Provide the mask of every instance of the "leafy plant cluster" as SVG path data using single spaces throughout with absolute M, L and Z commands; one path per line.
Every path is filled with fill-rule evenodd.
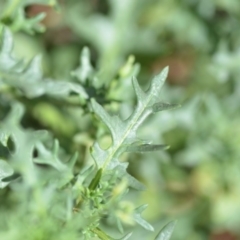
M 84 176 L 82 195 L 90 195 L 85 191 L 92 181 L 99 191 L 90 204 L 92 206 L 101 205 L 101 199 L 107 197 L 116 190 L 122 193 L 108 206 L 112 215 L 105 214 L 104 208 L 101 223 L 101 230 L 112 236 L 119 236 L 114 226 L 121 228 L 121 221 L 126 232 L 131 232 L 128 226 L 134 224 L 134 209 L 148 202 L 148 206 L 143 213 L 145 218 L 157 229 L 170 219 L 179 219 L 173 238 L 177 240 L 190 239 L 196 240 L 203 239 L 239 238 L 239 196 L 239 136 L 238 132 L 240 119 L 239 110 L 239 16 L 240 2 L 235 0 L 212 1 L 176 0 L 111 0 L 95 1 L 63 0 L 58 2 L 48 1 L 9 0 L 0 2 L 0 29 L 7 26 L 14 35 L 14 53 L 27 61 L 13 60 L 10 39 L 4 48 L 10 52 L 8 68 L 2 71 L 5 77 L 1 89 L 1 119 L 6 124 L 11 105 L 16 106 L 14 102 L 21 103 L 24 108 L 24 114 L 16 120 L 23 131 L 47 129 L 49 134 L 42 132 L 40 143 L 32 143 L 34 163 L 44 174 L 44 179 L 61 179 L 63 185 L 55 188 L 66 189 L 64 183 L 71 179 L 69 185 L 73 186 L 80 171 Z M 138 132 L 138 137 L 124 139 L 132 147 L 124 146 L 113 154 L 117 144 L 112 135 L 117 133 L 111 131 L 115 119 L 125 127 L 134 111 L 134 106 L 139 107 L 138 95 L 132 86 L 132 76 L 137 76 L 142 89 L 146 89 L 150 86 L 148 80 L 166 66 L 170 66 L 167 82 L 161 95 L 171 102 L 184 102 L 184 107 L 171 111 L 164 111 L 159 114 L 150 114 Z M 1 148 L 2 160 L 11 164 L 10 175 L 13 167 L 18 178 L 5 187 L 1 192 L 2 209 L 9 208 L 8 215 L 17 206 L 13 188 L 15 181 L 21 181 L 22 174 L 9 160 L 16 144 L 12 135 L 2 142 L 12 151 Z M 53 139 L 58 139 L 60 147 L 57 155 L 60 159 L 53 169 L 44 163 L 41 151 L 46 148 L 51 156 L 59 144 Z M 67 159 L 74 161 L 75 151 L 79 154 L 73 168 L 63 179 L 52 170 L 65 168 L 61 164 L 67 165 Z M 130 239 L 152 239 L 156 236 L 147 233 L 140 227 L 136 227 Z M 126 194 L 128 184 L 142 188 L 136 178 L 146 186 L 147 190 L 136 193 L 131 186 Z M 98 154 L 115 158 L 105 167 Z M 75 195 L 71 198 L 76 200 L 81 207 L 77 207 L 73 214 L 85 205 L 84 201 Z M 118 173 L 111 178 L 109 168 L 118 165 Z M 41 51 L 42 59 L 28 60 Z M 127 167 L 126 180 L 120 179 L 119 175 L 125 172 Z M 172 146 L 166 151 L 147 151 L 167 148 L 165 144 Z M 93 218 L 89 222 L 98 224 L 99 218 Z M 53 176 L 46 177 L 45 173 L 50 171 Z M 22 232 L 26 224 L 18 225 Z M 102 181 L 106 181 L 110 184 L 106 187 Z M 83 49 L 78 66 L 80 50 Z M 38 74 L 33 73 L 32 66 Z M 7 36 L 12 35 L 4 30 Z M 93 169 L 87 167 L 94 165 Z
M 167 63 L 170 67 L 169 81 L 172 85 L 165 88 L 165 93 L 173 102 L 180 98 L 184 103 L 184 107 L 172 112 L 163 112 L 160 117 L 150 118 L 147 125 L 142 128 L 143 135 L 154 134 L 155 130 L 159 125 L 160 118 L 164 120 L 164 126 L 155 140 L 165 141 L 171 145 L 168 154 L 160 157 L 167 161 L 171 158 L 172 163 L 160 165 L 162 177 L 158 177 L 159 171 L 154 171 L 155 164 L 151 167 L 147 164 L 145 156 L 137 154 L 137 162 L 132 170 L 137 175 L 143 176 L 143 168 L 152 173 L 152 178 L 146 175 L 145 180 L 152 188 L 152 195 L 148 192 L 143 199 L 156 199 L 149 210 L 149 214 L 152 218 L 166 214 L 185 220 L 178 223 L 182 233 L 176 239 L 205 239 L 213 235 L 230 234 L 233 238 L 239 236 L 239 217 L 236 213 L 240 210 L 238 185 L 239 173 L 239 123 L 239 40 L 240 32 L 238 26 L 240 5 L 238 1 L 180 1 L 173 0 L 169 1 L 130 1 L 107 1 L 104 11 L 99 5 L 97 10 L 88 3 L 82 3 L 89 12 L 77 10 L 77 2 L 68 3 L 68 25 L 73 29 L 74 33 L 90 42 L 99 53 L 99 64 L 104 67 L 108 63 L 103 61 L 108 58 L 100 51 L 104 43 L 96 41 L 96 31 L 90 33 L 90 29 L 103 29 L 112 36 L 105 47 L 110 55 L 118 52 L 117 57 L 120 61 L 127 53 L 134 53 L 138 58 L 141 64 L 141 73 L 148 76 L 162 67 Z M 142 47 L 143 37 L 146 37 L 148 44 Z M 156 207 L 160 203 L 162 207 L 157 216 Z M 152 153 L 151 157 L 157 161 L 159 156 Z M 159 185 L 164 187 L 163 194 L 159 189 Z M 77 24 L 76 19 L 87 24 Z
M 152 143 L 137 137 L 137 130 L 144 120 L 150 115 L 161 111 L 178 107 L 178 104 L 171 104 L 160 101 L 159 94 L 168 73 L 167 67 L 160 74 L 154 77 L 148 90 L 144 92 L 135 78 L 132 79 L 133 88 L 137 97 L 137 105 L 130 116 L 123 121 L 118 115 L 110 115 L 97 101 L 107 104 L 110 100 L 107 95 L 102 95 L 100 90 L 107 89 L 110 97 L 113 86 L 102 85 L 97 73 L 91 65 L 89 50 L 85 47 L 80 58 L 82 64 L 72 73 L 72 77 L 67 80 L 58 80 L 44 77 L 41 68 L 41 58 L 37 56 L 29 62 L 16 58 L 13 53 L 13 37 L 6 24 L 15 31 L 20 29 L 31 33 L 35 30 L 42 30 L 36 27 L 42 19 L 42 14 L 33 19 L 25 19 L 23 15 L 23 7 L 31 1 L 21 5 L 16 1 L 9 1 L 1 18 L 2 25 L 0 59 L 1 119 L 0 131 L 1 151 L 0 170 L 1 202 L 1 227 L 0 238 L 5 239 L 105 239 L 116 239 L 107 235 L 101 226 L 102 219 L 110 219 L 115 222 L 120 232 L 123 233 L 123 224 L 133 224 L 137 223 L 148 230 L 153 231 L 153 227 L 140 216 L 147 205 L 142 205 L 136 208 L 131 201 L 122 200 L 127 193 L 129 187 L 139 190 L 143 190 L 145 186 L 127 172 L 128 162 L 119 159 L 124 152 L 148 152 L 166 149 L 166 145 Z M 32 115 L 39 104 L 43 104 L 40 114 L 45 114 L 44 109 L 49 107 L 50 111 L 60 104 L 65 105 L 62 110 L 72 112 L 78 107 L 95 123 L 94 116 L 100 119 L 107 127 L 111 134 L 111 145 L 107 147 L 100 146 L 98 136 L 90 150 L 95 163 L 87 163 L 81 166 L 81 157 L 78 152 L 72 153 L 65 148 L 61 147 L 53 132 L 29 128 L 26 116 L 28 110 Z M 175 222 L 169 222 L 154 239 L 166 240 L 170 238 Z M 129 61 L 125 67 L 129 67 L 132 73 L 135 68 L 130 57 Z M 106 134 L 106 129 L 100 125 L 95 129 Z M 123 239 L 129 239 L 132 234 L 127 234 Z M 73 117 L 72 121 L 80 121 L 82 120 Z M 124 73 L 124 67 L 119 73 Z M 68 146 L 74 143 L 74 138 L 71 142 Z

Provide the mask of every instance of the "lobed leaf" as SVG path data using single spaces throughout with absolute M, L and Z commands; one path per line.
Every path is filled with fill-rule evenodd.
M 145 144 L 137 146 L 133 144 L 136 140 L 136 132 L 138 128 L 148 115 L 160 109 L 160 105 L 158 103 L 159 94 L 165 80 L 168 72 L 168 68 L 165 68 L 159 75 L 154 78 L 148 90 L 145 92 L 141 89 L 136 79 L 134 77 L 132 81 L 134 89 L 137 96 L 137 106 L 129 118 L 125 120 L 121 120 L 118 116 L 110 116 L 104 109 L 104 108 L 93 99 L 91 101 L 93 110 L 107 126 L 109 128 L 112 138 L 113 142 L 111 146 L 106 150 L 101 149 L 98 144 L 94 144 L 92 151 L 92 155 L 98 167 L 104 168 L 112 169 L 118 165 L 121 165 L 118 158 L 122 152 L 126 151 L 130 152 L 134 151 L 138 151 L 143 152 L 160 150 L 166 148 L 166 146 L 160 145 L 155 145 Z M 166 104 L 162 104 L 162 109 L 170 106 Z M 110 163 L 114 161 L 114 164 Z
M 22 61 L 17 59 L 12 56 L 13 40 L 11 32 L 6 28 L 4 28 L 2 33 L 0 49 L 0 87 L 8 86 L 16 89 L 27 97 L 32 98 L 38 97 L 44 95 L 50 95 L 56 97 L 61 97 L 63 98 L 69 95 L 73 92 L 79 95 L 84 99 L 88 98 L 88 95 L 84 89 L 81 85 L 73 82 L 60 81 L 56 81 L 52 79 L 47 79 L 43 77 L 41 66 L 41 57 L 37 56 L 30 61 L 27 65 Z
M 43 32 L 45 29 L 44 25 L 41 24 L 41 22 L 45 17 L 45 13 L 41 13 L 31 18 L 28 18 L 25 13 L 25 9 L 27 5 L 28 6 L 32 4 L 41 4 L 50 6 L 55 7 L 56 10 L 59 6 L 56 0 L 31 0 L 11 1 L 10 0 L 5 4 L 5 8 L 1 9 L 0 16 L 0 24 L 2 23 L 5 25 L 7 25 L 14 31 L 24 30 L 30 34 L 34 34 L 36 32 Z
M 46 13 L 43 12 L 35 16 L 30 18 L 26 18 L 24 9 L 21 8 L 17 10 L 13 23 L 10 26 L 11 30 L 14 31 L 22 30 L 30 34 L 34 34 L 34 32 L 44 32 L 45 30 L 45 26 L 41 24 L 41 21 L 46 17 Z
M 59 146 L 59 142 L 56 140 L 55 139 L 52 151 L 48 150 L 43 144 L 44 143 L 38 142 L 35 146 L 35 148 L 38 152 L 38 157 L 37 157 L 33 159 L 35 163 L 49 165 L 53 167 L 59 171 L 63 171 L 66 169 L 66 165 L 62 163 L 58 157 Z

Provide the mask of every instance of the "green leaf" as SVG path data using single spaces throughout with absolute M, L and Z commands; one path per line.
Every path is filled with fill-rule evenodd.
M 128 233 L 128 234 L 119 239 L 115 239 L 118 240 L 126 240 L 130 238 L 132 234 L 133 233 Z
M 37 143 L 35 147 L 38 152 L 38 157 L 34 158 L 34 162 L 40 164 L 44 164 L 49 165 L 53 167 L 59 171 L 63 171 L 67 168 L 66 165 L 61 162 L 58 156 L 59 147 L 59 143 L 58 140 L 55 139 L 54 143 L 53 148 L 51 151 L 46 148 L 43 143 L 39 142 Z
M 91 77 L 92 77 L 93 72 L 93 68 L 90 61 L 90 53 L 89 48 L 85 47 L 84 47 L 81 54 L 80 59 L 80 66 L 74 71 L 71 74 L 77 78 L 81 83 L 86 83 L 86 80 Z
M 137 106 L 129 118 L 125 120 L 120 119 L 118 116 L 112 116 L 104 110 L 104 108 L 93 99 L 91 99 L 92 109 L 107 126 L 112 136 L 112 145 L 107 149 L 102 149 L 96 141 L 91 149 L 91 153 L 95 162 L 99 169 L 116 170 L 120 177 L 126 177 L 130 186 L 140 190 L 144 189 L 141 183 L 140 183 L 126 172 L 128 164 L 119 162 L 119 156 L 124 152 L 144 152 L 162 150 L 168 147 L 165 145 L 149 144 L 136 142 L 137 138 L 137 130 L 143 121 L 147 118 L 149 114 L 165 109 L 170 108 L 170 104 L 159 103 L 159 94 L 162 87 L 167 76 L 168 68 L 165 68 L 160 74 L 154 77 L 148 90 L 145 92 L 141 89 L 136 79 L 134 77 L 132 81 L 137 98 Z M 175 105 L 171 105 L 171 107 L 175 107 Z
M 92 107 L 94 111 L 101 119 L 107 126 L 112 134 L 113 144 L 117 144 L 120 140 L 121 142 L 121 133 L 123 130 L 123 129 L 127 127 L 121 119 L 117 116 L 110 116 L 104 109 L 104 108 L 93 99 L 92 98 L 91 104 L 92 102 Z
M 10 136 L 10 133 L 2 131 L 1 131 L 0 132 L 0 141 L 4 147 L 7 147 L 7 142 Z M 1 129 L 0 127 L 0 131 Z
M 136 179 L 133 177 L 128 173 L 127 174 L 126 168 L 127 170 L 128 163 L 121 163 L 117 165 L 114 169 L 117 173 L 119 177 L 120 178 L 124 178 L 122 177 L 126 178 L 127 181 L 129 186 L 137 190 L 142 191 L 146 190 L 146 189 L 145 185 L 144 185 Z
M 181 107 L 181 105 L 179 104 L 172 104 L 168 103 L 158 102 L 159 103 L 155 103 L 151 108 L 154 114 L 155 113 L 160 111 L 169 110 L 175 109 Z
M 79 156 L 78 152 L 75 152 L 70 158 L 68 162 L 66 163 L 68 167 L 69 168 L 73 170 L 77 161 Z
M 12 31 L 17 31 L 22 30 L 30 34 L 34 34 L 34 32 L 44 32 L 45 30 L 44 24 L 43 26 L 41 23 L 41 21 L 45 18 L 46 14 L 45 12 L 39 14 L 34 17 L 30 18 L 26 18 L 25 16 L 25 12 L 24 10 L 20 8 L 17 12 L 13 22 L 10 26 Z
M 97 172 L 95 176 L 90 183 L 88 188 L 90 189 L 88 190 L 95 190 L 97 187 L 100 181 L 102 174 L 102 169 L 100 168 Z
M 2 182 L 10 182 L 19 178 L 20 176 L 21 178 L 21 174 L 17 173 L 13 173 L 13 174 L 9 176 L 2 179 Z
M 168 68 L 165 68 L 162 72 L 153 79 L 151 85 L 147 91 L 145 92 L 141 89 L 136 79 L 133 79 L 133 86 L 135 90 L 137 97 L 137 106 L 130 117 L 126 120 L 122 120 L 117 116 L 110 116 L 104 109 L 104 108 L 93 99 L 91 101 L 93 110 L 107 126 L 109 128 L 112 138 L 113 142 L 111 146 L 106 150 L 101 149 L 97 143 L 94 144 L 92 150 L 92 155 L 98 167 L 100 168 L 114 169 L 117 165 L 121 165 L 118 159 L 121 153 L 127 150 L 131 151 L 134 149 L 130 147 L 136 140 L 136 132 L 141 123 L 146 119 L 149 114 L 153 113 L 152 106 L 158 102 L 159 96 L 160 91 L 167 76 Z M 155 150 L 163 147 L 155 145 L 152 146 L 148 145 L 144 145 L 135 149 L 135 150 L 139 151 L 146 151 Z
M 150 231 L 154 231 L 154 229 L 152 225 L 150 224 L 145 220 L 141 217 L 141 213 L 146 209 L 148 205 L 146 204 L 144 205 L 143 205 L 135 209 L 134 217 L 133 215 L 135 221 L 140 225 L 146 229 Z
M 12 55 L 13 43 L 13 38 L 11 32 L 6 28 L 5 27 L 2 31 L 0 42 L 0 70 L 3 71 L 5 70 L 9 70 L 15 66 L 19 63 Z
M 39 56 L 34 57 L 27 65 L 22 61 L 17 59 L 12 56 L 13 40 L 11 32 L 6 28 L 4 28 L 2 33 L 0 49 L 0 88 L 8 87 L 12 87 L 19 90 L 19 92 L 29 98 L 33 98 L 38 97 L 44 95 L 50 95 L 54 97 L 60 97 L 64 98 L 70 95 L 71 92 L 77 93 L 81 97 L 85 99 L 89 97 L 83 87 L 79 84 L 72 82 L 60 81 L 56 81 L 52 79 L 47 79 L 43 77 L 41 65 L 41 57 Z
M 168 145 L 156 144 L 134 144 L 127 146 L 126 151 L 127 152 L 142 152 L 140 153 L 154 151 L 165 150 L 169 148 L 169 146 Z
M 94 171 L 94 165 L 90 165 L 92 166 L 89 166 L 85 168 L 78 174 L 76 178 L 76 182 L 74 183 L 73 190 L 77 191 L 79 189 L 83 186 L 83 184 L 87 177 L 89 177 Z
M 53 146 L 51 150 L 47 149 L 42 142 L 37 142 L 35 145 L 35 150 L 37 150 L 38 156 L 33 159 L 34 163 L 42 164 L 51 166 L 57 170 L 59 172 L 54 175 L 55 176 L 53 181 L 55 181 L 57 186 L 60 188 L 64 186 L 71 181 L 74 177 L 73 173 L 76 162 L 78 157 L 78 153 L 73 154 L 70 158 L 68 162 L 64 163 L 64 162 L 60 160 L 59 153 L 59 144 L 58 140 L 55 139 Z M 60 172 L 60 177 L 59 175 Z
M 132 55 L 130 55 L 127 60 L 128 61 L 124 64 L 125 65 L 121 67 L 121 70 L 120 68 L 118 75 L 119 73 L 120 77 L 124 77 L 128 75 L 130 74 L 128 73 L 131 73 L 134 67 L 134 65 L 135 57 Z
M 5 161 L 0 159 L 0 189 L 1 189 L 7 186 L 9 183 L 8 181 L 6 182 L 2 180 L 7 177 L 12 175 L 14 171 L 13 170 L 11 166 Z
M 140 71 L 140 64 L 134 62 L 135 58 L 134 56 L 130 55 L 125 63 L 119 70 L 115 78 L 111 82 L 109 86 L 108 97 L 108 99 L 113 99 L 123 101 L 132 101 L 134 96 L 132 93 L 133 89 L 128 89 L 131 88 L 131 80 L 134 76 L 138 76 L 138 75 Z M 128 94 L 125 93 L 128 92 Z
M 12 29 L 10 30 L 16 31 L 23 30 L 31 34 L 35 32 L 42 32 L 46 29 L 45 28 L 41 23 L 45 16 L 45 13 L 41 13 L 36 16 L 31 18 L 27 18 L 25 12 L 25 7 L 30 5 L 33 4 L 41 4 L 51 6 L 56 8 L 57 9 L 58 8 L 58 4 L 56 0 L 7 0 L 9 1 L 5 4 L 5 8 L 0 10 L 2 10 L 2 15 L 0 11 L 0 24 L 2 21 L 2 23 L 7 25 Z
M 175 226 L 176 225 L 176 221 L 171 221 L 171 222 L 167 224 L 164 226 L 156 237 L 155 240 L 170 240 L 171 237 Z

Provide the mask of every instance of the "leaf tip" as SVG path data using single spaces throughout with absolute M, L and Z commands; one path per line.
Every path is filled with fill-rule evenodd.
M 162 70 L 165 71 L 167 74 L 169 71 L 169 66 L 167 66 Z
M 160 231 L 156 237 L 155 240 L 170 240 L 171 237 L 174 229 L 177 222 L 177 220 L 173 220 L 175 221 L 172 221 L 166 224 Z
M 169 66 L 165 66 L 167 67 L 164 67 L 161 73 L 159 74 L 163 76 L 163 79 L 162 77 L 163 81 L 165 81 L 168 75 L 169 71 Z

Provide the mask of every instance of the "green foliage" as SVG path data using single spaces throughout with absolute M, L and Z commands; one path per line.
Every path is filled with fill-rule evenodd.
M 81 97 L 86 98 L 87 94 L 80 85 L 73 83 L 63 82 L 59 81 L 57 82 L 50 79 L 44 79 L 41 70 L 41 58 L 37 56 L 33 59 L 32 59 L 30 63 L 26 64 L 21 60 L 15 59 L 12 55 L 13 42 L 12 37 L 8 29 L 4 29 L 1 43 L 0 54 L 0 70 L 1 88 L 11 88 L 19 90 L 21 92 L 23 92 L 26 97 L 31 98 L 38 97 L 45 94 L 64 97 L 70 93 L 70 92 L 74 92 L 80 95 Z
M 45 30 L 44 26 L 40 23 L 45 17 L 45 13 L 41 13 L 30 19 L 25 16 L 25 13 L 24 8 L 34 3 L 35 4 L 41 4 L 53 6 L 57 7 L 57 3 L 56 0 L 37 0 L 39 1 L 31 0 L 9 0 L 1 3 L 0 4 L 1 11 L 0 14 L 0 25 L 5 24 L 9 26 L 13 31 L 16 31 L 23 30 L 31 34 L 32 34 L 36 31 L 38 32 L 42 32 Z
M 100 222 L 104 216 L 113 216 L 117 221 L 119 229 L 123 233 L 121 214 L 125 214 L 131 224 L 135 222 L 148 230 L 155 230 L 152 226 L 142 218 L 141 214 L 148 205 L 143 205 L 135 209 L 130 206 L 128 210 L 121 209 L 121 204 L 125 203 L 121 199 L 127 192 L 128 186 L 141 190 L 145 187 L 126 171 L 128 163 L 118 161 L 123 152 L 141 152 L 161 150 L 167 147 L 163 145 L 152 144 L 147 141 L 138 139 L 135 133 L 142 123 L 150 114 L 177 106 L 159 102 L 159 94 L 168 73 L 167 67 L 157 76 L 153 79 L 148 90 L 143 92 L 135 78 L 133 78 L 133 85 L 137 98 L 137 106 L 129 118 L 123 121 L 118 116 L 110 116 L 96 100 L 92 97 L 87 107 L 93 110 L 108 127 L 112 137 L 112 145 L 107 149 L 102 149 L 96 141 L 91 151 L 95 163 L 84 170 L 79 170 L 76 164 L 78 157 L 77 153 L 70 156 L 61 149 L 59 142 L 45 131 L 26 129 L 21 126 L 21 121 L 24 115 L 24 109 L 23 104 L 19 102 L 22 98 L 35 99 L 47 94 L 51 98 L 63 98 L 64 101 L 68 101 L 70 91 L 79 95 L 79 101 L 89 99 L 88 95 L 84 88 L 87 79 L 94 78 L 94 72 L 89 60 L 90 56 L 87 47 L 83 50 L 81 58 L 81 66 L 71 74 L 79 79 L 81 84 L 47 79 L 43 78 L 40 65 L 40 59 L 36 58 L 26 65 L 25 63 L 12 57 L 13 39 L 9 30 L 4 29 L 2 36 L 0 52 L 0 63 L 1 89 L 3 98 L 8 99 L 12 106 L 10 111 L 1 122 L 0 129 L 2 149 L 9 153 L 0 162 L 1 171 L 0 172 L 1 188 L 5 188 L 9 183 L 11 194 L 15 195 L 15 210 L 12 214 L 10 209 L 1 210 L 7 219 L 3 218 L 0 223 L 5 229 L 0 236 L 5 239 L 11 239 L 11 227 L 14 222 L 19 221 L 15 230 L 15 234 L 18 238 L 41 239 L 46 235 L 50 239 L 62 239 L 66 238 L 77 239 L 81 238 L 90 239 L 94 237 L 105 240 L 114 238 L 107 235 L 100 227 Z M 132 235 L 128 234 L 121 239 L 127 239 Z M 23 227 L 28 224 L 32 230 Z M 38 230 L 33 226 L 38 223 Z M 21 194 L 16 193 L 21 190 Z M 31 223 L 33 218 L 35 223 Z M 96 87 L 93 83 L 92 87 Z
M 240 0 L 207 1 L 178 0 L 92 0 L 86 1 L 72 0 L 50 1 L 0 0 L 0 181 L 0 239 L 114 239 L 155 239 L 170 238 L 175 223 L 171 222 L 158 234 L 150 230 L 157 229 L 170 219 L 178 219 L 178 229 L 174 230 L 171 240 L 239 238 L 240 211 L 239 132 L 240 127 L 239 100 L 240 86 L 239 82 Z M 158 81 L 165 66 L 169 66 L 169 72 L 163 91 L 153 94 L 149 80 Z M 163 103 L 162 98 L 174 103 L 183 102 L 182 108 L 177 104 Z M 170 109 L 175 111 L 161 111 Z

